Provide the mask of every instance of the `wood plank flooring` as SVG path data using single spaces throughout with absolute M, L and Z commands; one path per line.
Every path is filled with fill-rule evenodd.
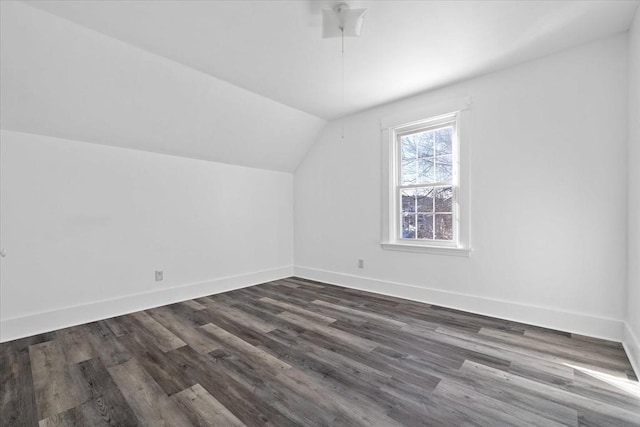
M 620 344 L 296 278 L 290 278 L 0 344 L 0 425 L 5 426 L 192 426 L 412 426 L 437 425 L 640 426 L 640 385 Z

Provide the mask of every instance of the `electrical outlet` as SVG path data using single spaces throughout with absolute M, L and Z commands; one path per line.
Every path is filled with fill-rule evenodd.
M 358 262 L 358 268 L 363 269 L 364 267 L 364 261 L 363 259 L 359 259 Z
M 155 271 L 155 281 L 162 281 L 163 279 L 163 271 Z

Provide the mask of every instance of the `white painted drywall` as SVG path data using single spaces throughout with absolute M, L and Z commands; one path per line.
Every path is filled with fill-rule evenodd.
M 624 31 L 628 28 L 637 3 L 630 1 L 348 1 L 352 8 L 367 8 L 362 37 L 345 39 L 345 103 L 336 102 L 340 97 L 340 38 L 321 39 L 322 9 L 330 9 L 338 1 L 103 1 L 27 0 L 29 4 L 147 50 L 175 60 L 275 100 L 322 117 L 333 118 L 367 108 L 492 71 L 508 67 Z
M 636 373 L 640 374 L 640 7 L 636 12 L 634 22 L 629 32 L 629 114 L 628 143 L 628 259 L 627 273 L 628 277 L 627 312 L 625 334 L 625 347 L 630 358 L 635 364 Z
M 325 121 L 160 56 L 148 52 L 20 2 L 1 1 L 0 45 L 1 129 L 12 130 L 228 163 L 284 171 L 293 171 L 316 138 Z
M 351 285 L 397 295 L 432 295 L 434 303 L 446 304 L 459 303 L 457 308 L 525 321 L 531 323 L 620 340 L 626 303 L 627 93 L 627 33 L 619 35 L 443 89 L 381 107 L 330 124 L 295 172 L 295 265 L 297 274 L 329 280 L 333 277 Z M 473 250 L 469 258 L 381 250 L 381 119 L 448 100 L 470 96 L 472 100 L 468 131 L 470 150 L 471 245 Z M 365 269 L 357 269 L 357 259 L 364 259 Z M 340 138 L 340 125 L 344 125 L 345 139 Z M 503 311 L 492 310 L 498 301 Z M 401 291 L 408 285 L 415 293 Z
M 227 290 L 229 282 L 236 287 L 290 275 L 293 255 L 293 193 L 292 174 L 230 165 L 2 130 L 0 134 L 1 174 L 1 244 L 8 254 L 1 259 L 0 308 L 0 338 L 4 340 L 149 307 Z M 154 270 L 164 270 L 164 282 L 154 282 Z

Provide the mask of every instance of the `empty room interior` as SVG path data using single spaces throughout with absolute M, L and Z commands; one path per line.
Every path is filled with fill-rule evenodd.
M 0 20 L 0 426 L 640 426 L 640 1 L 355 1 L 1 0 Z

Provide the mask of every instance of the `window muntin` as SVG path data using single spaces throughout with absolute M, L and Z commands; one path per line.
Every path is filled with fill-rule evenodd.
M 457 138 L 457 114 L 423 121 L 415 124 L 395 128 L 396 163 L 395 192 L 396 240 L 414 244 L 421 244 L 439 246 L 457 246 L 457 186 L 458 143 Z

